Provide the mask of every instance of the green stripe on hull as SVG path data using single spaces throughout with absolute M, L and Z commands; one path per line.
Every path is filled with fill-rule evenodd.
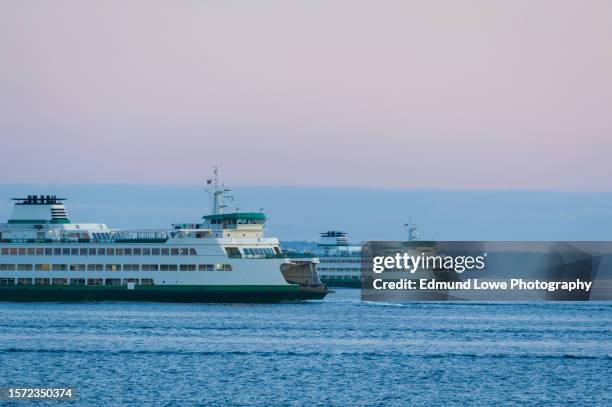
M 166 302 L 275 302 L 286 300 L 322 299 L 327 294 L 327 290 L 315 289 L 304 289 L 297 286 L 242 286 L 238 285 L 224 286 L 213 285 L 205 286 L 186 285 L 180 286 L 137 286 L 132 290 L 128 290 L 126 286 L 27 285 L 1 285 L 0 290 L 0 301 L 41 302 L 53 302 L 64 301 L 68 302 L 81 301 L 143 301 Z

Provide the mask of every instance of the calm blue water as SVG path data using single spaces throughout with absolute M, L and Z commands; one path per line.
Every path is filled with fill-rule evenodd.
M 0 386 L 74 386 L 79 393 L 79 403 L 90 405 L 138 404 L 143 405 L 432 405 L 451 404 L 612 405 L 612 303 L 558 303 L 502 304 L 432 303 L 391 304 L 359 302 L 359 290 L 340 289 L 323 301 L 269 305 L 229 305 L 140 303 L 36 304 L 0 303 Z

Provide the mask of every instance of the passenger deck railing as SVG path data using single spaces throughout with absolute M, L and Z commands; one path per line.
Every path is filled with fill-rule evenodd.
M 52 244 L 97 243 L 95 244 L 104 243 L 162 243 L 167 241 L 171 236 L 170 232 L 163 230 L 157 230 L 153 231 L 124 231 L 102 232 L 92 232 L 90 237 L 85 238 L 79 237 L 51 239 L 47 238 L 41 239 L 1 239 L 0 243 L 37 243 Z

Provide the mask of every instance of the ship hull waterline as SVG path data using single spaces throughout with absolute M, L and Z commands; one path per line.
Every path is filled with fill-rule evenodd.
M 362 284 L 361 280 L 346 279 L 338 278 L 320 277 L 321 282 L 328 287 L 335 288 L 361 288 Z
M 170 286 L 137 286 L 129 290 L 127 286 L 76 286 L 67 285 L 63 286 L 45 285 L 6 285 L 0 287 L 0 301 L 23 302 L 47 302 L 124 301 L 186 303 L 273 303 L 285 301 L 297 301 L 322 299 L 328 294 L 328 290 L 320 287 L 314 288 L 294 286 L 240 286 L 236 285 L 222 286 L 211 285 L 207 286 Z

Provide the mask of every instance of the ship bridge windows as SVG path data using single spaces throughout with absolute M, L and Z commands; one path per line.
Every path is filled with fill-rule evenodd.
M 256 257 L 269 256 L 273 256 L 277 254 L 273 248 L 244 248 L 243 250 L 245 255 L 248 257 Z
M 224 228 L 231 228 L 236 226 L 234 225 L 263 225 L 266 221 L 263 219 L 245 219 L 241 218 L 237 219 L 233 218 L 229 219 L 226 218 L 222 219 L 210 219 L 210 225 L 220 225 Z
M 265 220 L 261 219 L 238 219 L 237 223 L 240 224 L 249 224 L 253 225 L 264 224 L 265 222 Z
M 238 257 L 240 256 L 240 252 L 238 248 L 239 247 L 225 247 L 225 250 L 226 252 L 229 257 Z

